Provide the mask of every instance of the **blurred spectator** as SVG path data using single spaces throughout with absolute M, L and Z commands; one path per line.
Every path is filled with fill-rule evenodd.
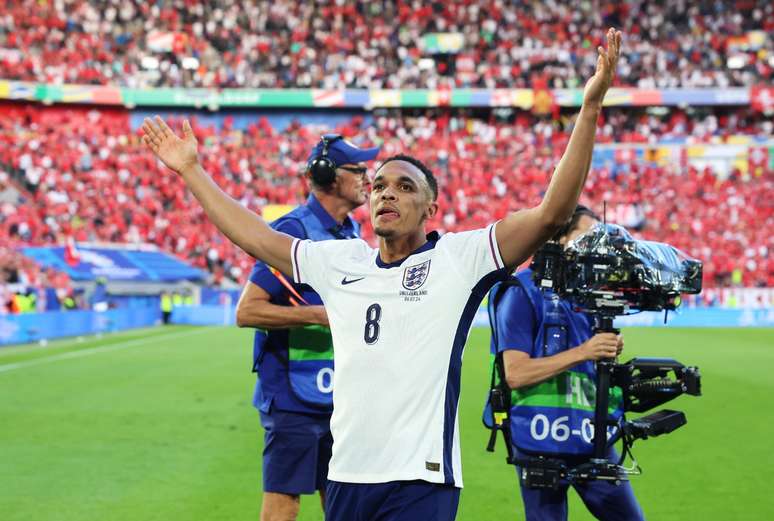
M 696 2 L 682 0 L 602 2 L 598 1 L 508 2 L 493 0 L 453 2 L 393 1 L 337 1 L 299 2 L 294 0 L 222 1 L 173 0 L 168 2 L 58 0 L 46 3 L 35 0 L 0 0 L 0 68 L 3 78 L 51 83 L 99 84 L 132 87 L 186 87 L 419 88 L 484 87 L 573 88 L 594 72 L 597 47 L 607 27 L 616 26 L 624 32 L 626 49 L 619 64 L 617 84 L 642 88 L 747 86 L 756 83 L 771 83 L 774 60 L 774 4 L 767 0 Z
M 66 274 L 52 269 L 43 270 L 31 259 L 23 255 L 18 251 L 10 248 L 0 247 L 0 314 L 7 313 L 22 313 L 58 310 L 68 293 L 72 291 L 69 278 Z M 4 242 L 4 237 L 0 236 L 0 242 Z

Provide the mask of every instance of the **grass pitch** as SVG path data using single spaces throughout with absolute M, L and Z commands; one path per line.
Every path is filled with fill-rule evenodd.
M 45 347 L 27 346 L 0 348 L 0 517 L 3 521 L 170 520 L 258 520 L 262 437 L 257 414 L 250 405 L 254 377 L 251 373 L 251 332 L 234 328 L 167 327 L 112 335 L 97 339 L 58 341 Z M 681 397 L 665 406 L 685 411 L 689 424 L 672 434 L 635 444 L 634 453 L 645 472 L 632 483 L 647 516 L 650 520 L 774 520 L 768 472 L 774 462 L 769 443 L 774 433 L 770 400 L 774 393 L 774 329 L 625 329 L 626 356 L 667 356 L 701 368 L 704 397 Z M 502 439 L 495 454 L 484 452 L 488 434 L 481 424 L 481 411 L 488 384 L 488 330 L 473 331 L 465 356 L 460 415 L 465 486 L 457 519 L 464 521 L 524 519 L 514 470 L 505 464 Z M 300 520 L 322 519 L 317 497 L 304 497 Z M 569 517 L 574 520 L 592 519 L 572 492 Z

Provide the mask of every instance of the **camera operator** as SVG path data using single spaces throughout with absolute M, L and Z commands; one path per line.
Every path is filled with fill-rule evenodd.
M 561 460 L 569 469 L 586 462 L 593 456 L 593 422 L 595 395 L 595 361 L 618 356 L 623 348 L 622 337 L 613 333 L 593 334 L 591 319 L 585 314 L 575 310 L 573 304 L 550 291 L 540 291 L 533 281 L 531 269 L 519 272 L 507 281 L 496 285 L 490 292 L 490 318 L 494 317 L 492 341 L 493 350 L 502 364 L 502 374 L 508 386 L 513 389 L 510 416 L 511 441 L 516 458 L 543 457 Z M 644 515 L 627 480 L 618 485 L 610 481 L 593 480 L 588 482 L 572 484 L 591 513 L 600 520 L 642 520 Z M 568 516 L 567 493 L 570 483 L 564 482 L 557 489 L 529 488 L 522 483 L 521 490 L 527 520 L 566 520 Z M 591 229 L 600 219 L 589 209 L 579 204 L 570 220 L 553 238 L 563 246 L 576 237 Z M 612 388 L 609 411 L 612 419 L 620 418 L 622 411 L 621 389 Z M 617 455 L 611 446 L 608 455 L 608 460 L 617 461 Z

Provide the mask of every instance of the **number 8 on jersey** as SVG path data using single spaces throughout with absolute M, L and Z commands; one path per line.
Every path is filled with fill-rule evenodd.
M 366 314 L 366 318 L 364 334 L 364 339 L 367 345 L 375 344 L 378 340 L 379 334 L 379 321 L 381 318 L 381 306 L 377 302 L 368 307 Z

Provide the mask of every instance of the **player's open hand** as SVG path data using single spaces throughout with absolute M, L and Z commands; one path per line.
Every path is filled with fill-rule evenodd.
M 607 50 L 601 46 L 597 47 L 598 53 L 598 57 L 595 74 L 587 83 L 584 90 L 584 96 L 583 101 L 584 105 L 588 105 L 601 107 L 605 94 L 612 83 L 615 73 L 620 52 L 622 33 L 610 27 L 607 33 Z
M 190 124 L 187 118 L 183 123 L 183 135 L 182 139 L 175 134 L 161 117 L 157 116 L 152 120 L 145 117 L 142 128 L 144 134 L 142 138 L 146 146 L 168 167 L 176 172 L 181 173 L 186 169 L 194 166 L 198 163 L 197 142 Z

